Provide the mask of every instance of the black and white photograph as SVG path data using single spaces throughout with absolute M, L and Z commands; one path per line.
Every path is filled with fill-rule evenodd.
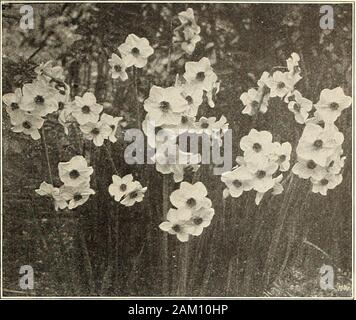
M 161 1 L 2 1 L 1 66 L 2 111 L 1 118 L 1 300 L 47 299 L 217 299 L 291 299 L 354 300 L 354 158 L 355 2 L 269 1 Z M 194 308 L 184 312 L 210 314 L 215 310 Z M 141 314 L 137 306 L 128 314 Z M 225 313 L 221 300 L 219 313 Z

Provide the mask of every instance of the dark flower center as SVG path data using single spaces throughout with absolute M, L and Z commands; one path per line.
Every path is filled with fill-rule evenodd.
M 182 124 L 186 124 L 188 121 L 188 120 L 187 116 L 182 116 L 181 118 L 181 122 Z
M 58 102 L 58 108 L 60 111 L 64 109 L 65 104 L 62 102 Z
M 254 100 L 254 101 L 251 102 L 251 107 L 254 109 L 258 109 L 259 107 L 259 101 Z
M 100 132 L 101 131 L 97 128 L 93 128 L 91 132 L 93 135 L 98 135 Z
M 316 149 L 321 149 L 323 145 L 323 141 L 319 139 L 317 140 L 315 140 L 313 144 Z
M 125 184 L 121 184 L 120 186 L 120 190 L 123 192 L 125 192 L 127 189 L 127 185 Z
M 182 230 L 181 229 L 180 225 L 177 225 L 177 224 L 173 226 L 172 229 L 174 232 L 178 233 Z
M 13 111 L 19 109 L 19 107 L 18 103 L 14 102 L 13 103 L 12 102 L 10 106 Z
M 324 180 L 323 178 L 320 182 L 320 184 L 324 186 L 328 184 L 329 181 L 328 180 L 324 178 Z
M 329 164 L 328 167 L 330 167 L 330 168 L 334 166 L 335 163 L 333 159 Z
M 66 91 L 65 93 L 65 90 L 61 90 L 63 89 L 59 90 L 59 92 L 61 95 L 65 95 Z
M 207 129 L 209 127 L 209 123 L 205 122 L 204 121 L 201 125 L 202 130 L 203 129 Z
M 335 102 L 333 102 L 329 105 L 330 109 L 335 110 L 339 109 L 339 104 Z
M 196 80 L 200 81 L 204 81 L 205 79 L 205 73 L 203 72 L 198 72 L 196 75 Z
M 192 104 L 193 102 L 193 98 L 190 96 L 186 96 L 185 98 L 188 103 L 188 104 Z
M 235 180 L 231 183 L 235 186 L 233 187 L 240 188 L 242 185 L 242 183 L 238 180 L 237 179 Z
M 120 65 L 116 65 L 115 64 L 114 69 L 116 72 L 120 72 L 122 70 Z
M 281 162 L 284 162 L 286 159 L 286 155 L 282 154 L 284 155 L 280 155 L 279 157 L 279 161 Z
M 295 103 L 293 107 L 294 111 L 299 112 L 300 112 L 301 108 L 300 104 L 296 103 Z
M 133 199 L 137 197 L 138 196 L 138 192 L 136 191 L 134 191 L 130 193 L 130 198 Z
M 22 125 L 23 125 L 23 128 L 28 129 L 29 129 L 33 126 L 32 125 L 29 121 L 24 121 Z
M 110 125 L 110 128 L 113 130 L 115 130 L 115 125 Z
M 162 101 L 160 104 L 160 108 L 162 112 L 168 112 L 170 108 L 170 106 L 169 102 L 165 101 Z
M 256 174 L 257 178 L 262 179 L 266 176 L 266 172 L 262 170 L 258 170 Z
M 200 217 L 197 217 L 193 219 L 194 224 L 196 225 L 200 225 L 203 221 L 204 220 Z
M 280 81 L 277 85 L 278 90 L 279 89 L 281 89 L 285 88 L 285 83 L 281 82 Z
M 131 53 L 135 56 L 139 55 L 140 51 L 137 47 L 133 47 L 135 48 L 132 48 Z
M 259 152 L 263 149 L 262 148 L 261 144 L 257 143 L 254 143 L 252 147 L 255 152 Z
M 43 104 L 45 100 L 44 100 L 43 96 L 39 95 L 37 95 L 34 99 L 35 103 L 38 104 Z
M 73 198 L 76 202 L 81 200 L 82 199 L 82 195 L 77 193 L 78 194 L 75 194 Z
M 71 179 L 77 179 L 80 175 L 79 171 L 74 169 L 75 170 L 70 171 L 69 176 Z
M 196 205 L 196 200 L 193 198 L 189 198 L 186 203 L 187 203 L 188 206 L 192 208 L 193 207 Z
M 84 105 L 81 110 L 82 110 L 82 113 L 87 114 L 91 113 L 90 112 L 90 107 L 86 105 Z
M 307 163 L 307 168 L 312 170 L 316 168 L 317 165 L 316 164 L 313 160 L 309 160 Z

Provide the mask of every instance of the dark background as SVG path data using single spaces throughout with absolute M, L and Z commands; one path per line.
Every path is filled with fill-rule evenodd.
M 282 195 L 264 199 L 259 207 L 255 206 L 253 192 L 243 194 L 239 199 L 222 200 L 223 184 L 218 176 L 213 176 L 211 166 L 201 166 L 197 176 L 206 186 L 216 212 L 212 223 L 201 235 L 190 240 L 188 245 L 178 242 L 175 237 L 165 237 L 157 227 L 163 220 L 167 194 L 177 188 L 171 176 L 163 178 L 152 165 L 128 166 L 123 161 L 124 142 L 122 137 L 111 149 L 117 167 L 121 175 L 131 173 L 148 188 L 144 201 L 131 208 L 120 206 L 111 199 L 107 191 L 113 170 L 104 149 L 85 145 L 94 168 L 93 187 L 97 192 L 84 206 L 72 211 L 55 212 L 49 200 L 37 196 L 34 191 L 43 180 L 48 182 L 48 172 L 41 141 L 34 141 L 23 135 L 11 132 L 8 114 L 3 110 L 3 295 L 75 296 L 79 295 L 134 296 L 338 296 L 351 294 L 352 230 L 351 186 L 352 182 L 352 111 L 349 107 L 336 123 L 345 136 L 344 150 L 347 157 L 341 184 L 326 197 L 311 193 L 309 182 L 294 177 L 289 180 Z M 241 93 L 254 86 L 263 71 L 282 65 L 292 52 L 300 53 L 303 78 L 296 87 L 304 96 L 317 103 L 321 89 L 341 86 L 347 95 L 351 95 L 352 59 L 352 5 L 333 5 L 335 16 L 335 30 L 320 30 L 320 5 L 254 4 L 68 4 L 34 4 L 35 30 L 19 29 L 19 5 L 11 4 L 3 6 L 3 95 L 32 80 L 34 66 L 50 59 L 62 63 L 66 71 L 66 82 L 71 85 L 73 97 L 91 89 L 110 114 L 124 116 L 128 127 L 136 127 L 136 113 L 132 79 L 118 84 L 111 80 L 107 60 L 129 33 L 148 38 L 155 51 L 148 66 L 138 72 L 139 105 L 146 98 L 152 84 L 164 86 L 173 85 L 176 73 L 184 73 L 184 63 L 208 56 L 222 84 L 215 109 L 201 108 L 201 115 L 219 117 L 225 115 L 233 132 L 233 156 L 242 155 L 238 147 L 240 139 L 253 128 L 271 131 L 275 141 L 290 141 L 295 151 L 303 127 L 296 122 L 284 103 L 272 99 L 267 114 L 253 117 L 242 115 Z M 191 57 L 183 56 L 172 61 L 171 72 L 167 74 L 167 60 L 173 29 L 177 23 L 173 16 L 191 6 L 202 30 L 202 40 Z M 45 124 L 53 175 L 59 184 L 57 165 L 59 161 L 67 161 L 76 154 L 77 138 L 65 136 L 61 127 L 50 119 Z M 20 265 L 32 265 L 35 271 L 35 291 L 22 292 L 18 285 Z M 319 269 L 324 264 L 333 265 L 336 274 L 334 291 L 322 291 L 319 286 Z M 163 267 L 165 249 L 161 245 L 168 241 L 167 268 Z

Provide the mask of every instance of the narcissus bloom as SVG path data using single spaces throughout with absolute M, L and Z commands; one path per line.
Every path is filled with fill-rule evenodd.
M 91 195 L 95 194 L 95 190 L 91 189 L 89 185 L 85 183 L 82 184 L 75 187 L 64 185 L 60 188 L 61 195 L 62 195 L 64 199 L 69 202 L 68 207 L 69 209 L 73 209 L 83 204 L 89 199 L 90 195 Z
M 216 211 L 212 208 L 201 208 L 201 209 L 193 211 L 192 212 L 191 217 L 189 222 L 193 227 L 191 231 L 190 229 L 190 233 L 194 236 L 198 236 L 202 234 L 204 228 L 208 227 L 210 224 L 213 217 Z
M 49 196 L 53 198 L 55 207 L 55 210 L 58 211 L 58 209 L 63 209 L 67 208 L 68 204 L 66 200 L 63 196 L 60 189 L 55 187 L 51 184 L 45 183 L 47 182 L 42 182 L 39 188 L 35 190 L 36 193 L 42 196 Z
M 342 87 L 338 87 L 333 89 L 325 89 L 321 91 L 320 98 L 318 102 L 315 106 L 321 119 L 326 123 L 333 123 L 340 115 L 342 111 L 350 106 L 352 102 L 352 98 L 350 96 L 346 96 L 343 91 Z
M 178 125 L 181 120 L 181 113 L 187 110 L 188 107 L 186 101 L 183 97 L 179 88 L 175 87 L 162 88 L 157 86 L 153 86 L 150 91 L 149 98 L 146 99 L 144 103 L 144 108 L 148 113 L 150 120 L 154 121 L 156 126 L 159 126 L 164 124 L 169 125 Z
M 248 135 L 244 136 L 240 141 L 240 147 L 244 152 L 245 161 L 253 163 L 258 162 L 265 162 L 269 159 L 265 156 L 267 156 L 273 147 L 272 142 L 272 134 L 267 131 L 258 131 L 252 128 Z
M 329 173 L 324 176 L 321 179 L 317 180 L 313 178 L 311 179 L 312 185 L 312 192 L 317 193 L 319 193 L 323 195 L 327 195 L 327 191 L 330 189 L 334 189 L 337 186 L 342 182 L 342 175 L 340 174 L 331 174 Z
M 296 152 L 298 156 L 304 159 L 311 159 L 321 166 L 325 166 L 328 158 L 335 152 L 335 148 L 339 147 L 343 143 L 344 137 L 342 133 L 338 131 L 336 127 L 323 128 L 315 124 L 308 123 L 305 128 L 298 144 Z
M 25 84 L 22 89 L 23 96 L 21 103 L 21 110 L 30 111 L 34 115 L 38 116 L 43 117 L 59 109 L 58 108 L 57 91 L 48 85 L 45 81 L 36 80 L 29 84 Z
M 335 174 L 339 174 L 343 168 L 345 163 L 346 157 L 341 155 L 343 152 L 341 148 L 341 150 L 338 150 L 328 159 L 326 168 L 329 173 Z
M 209 58 L 204 57 L 198 62 L 187 62 L 185 65 L 185 72 L 183 76 L 187 82 L 189 86 L 194 86 L 198 89 L 204 90 L 208 92 L 212 90 L 216 81 L 217 81 L 217 76 L 214 72 L 211 66 Z
M 133 178 L 132 174 L 128 174 L 123 177 L 122 178 L 116 175 L 113 175 L 112 178 L 113 183 L 109 185 L 108 192 L 109 190 L 110 195 L 114 197 L 115 201 L 119 202 L 122 198 L 122 197 L 127 195 L 135 186 L 133 184 Z
M 266 84 L 270 89 L 270 97 L 278 97 L 282 98 L 292 91 L 294 86 L 294 81 L 290 74 L 287 72 L 275 71 L 272 76 L 267 80 Z
M 322 178 L 326 173 L 326 168 L 319 165 L 312 159 L 307 160 L 300 158 L 299 157 L 297 163 L 293 166 L 292 171 L 292 172 L 300 177 L 300 178 L 305 179 L 313 178 L 317 180 Z
M 64 76 L 63 72 L 64 72 L 63 68 L 60 66 L 54 66 L 52 61 L 51 60 L 44 63 L 42 63 L 34 69 L 40 79 L 44 79 L 49 82 L 53 78 L 58 79 L 63 81 L 65 77 Z
M 288 142 L 281 144 L 277 142 L 276 142 L 272 144 L 274 145 L 273 150 L 270 156 L 270 159 L 276 162 L 279 166 L 279 170 L 283 172 L 288 171 L 290 167 L 290 159 L 292 148 L 291 144 Z
M 82 131 L 85 139 L 92 140 L 95 145 L 98 146 L 102 146 L 104 142 L 105 138 L 106 140 L 112 132 L 112 130 L 108 124 L 101 120 L 99 122 L 93 123 L 90 122 L 80 126 L 80 130 Z
M 273 188 L 274 184 L 274 180 L 272 176 L 277 170 L 279 166 L 275 163 L 262 163 L 260 162 L 253 167 L 247 167 L 253 174 L 253 178 L 251 182 L 252 188 L 258 192 L 264 193 Z
M 140 38 L 134 34 L 131 34 L 126 37 L 125 43 L 121 44 L 118 49 L 126 66 L 129 67 L 134 66 L 138 68 L 143 68 L 147 63 L 148 57 L 152 55 L 154 51 L 152 47 L 150 46 L 149 41 L 145 38 Z
M 294 101 L 290 101 L 288 104 L 288 108 L 292 113 L 293 111 L 296 122 L 301 123 L 299 124 L 304 124 L 307 119 L 308 119 L 309 113 L 313 106 L 313 102 L 303 97 L 302 96 L 299 91 L 295 90 L 294 89 L 292 96 L 294 96 Z
M 72 114 L 79 124 L 81 125 L 85 124 L 89 122 L 96 123 L 99 119 L 99 115 L 103 109 L 103 106 L 102 106 L 96 102 L 96 98 L 93 93 L 87 92 L 82 97 L 76 96 L 74 101 Z
M 123 81 L 127 80 L 128 78 L 128 76 L 126 72 L 126 66 L 123 60 L 117 55 L 113 53 L 111 57 L 108 61 L 112 69 L 111 70 L 111 74 L 113 79 L 115 79 L 119 78 Z
M 15 113 L 20 113 L 24 110 L 21 109 L 22 91 L 20 88 L 18 88 L 13 92 L 15 93 L 10 93 L 3 95 L 3 101 L 6 106 L 6 110 L 9 115 L 11 116 L 13 113 L 16 117 Z
M 187 182 L 182 182 L 179 189 L 172 192 L 170 196 L 170 200 L 173 205 L 177 208 L 183 208 L 193 210 L 198 210 L 203 207 L 207 208 L 211 207 L 211 201 L 207 197 L 207 190 L 203 183 L 197 181 L 194 185 Z
M 252 189 L 252 184 L 251 184 L 253 177 L 253 173 L 252 173 L 245 167 L 241 166 L 229 172 L 226 172 L 222 174 L 221 178 L 222 182 L 224 182 L 228 189 L 229 193 L 231 196 L 236 198 L 241 196 L 244 191 L 248 191 Z
M 141 183 L 137 181 L 135 181 L 131 184 L 130 185 L 130 190 L 129 190 L 124 198 L 120 203 L 128 207 L 133 205 L 137 202 L 142 202 L 144 197 L 145 192 L 147 191 L 147 187 L 142 187 Z
M 216 135 L 222 133 L 222 135 L 225 133 L 228 128 L 229 125 L 225 116 L 221 116 L 221 117 L 217 122 L 216 117 L 211 117 L 207 118 L 205 117 L 201 117 L 197 123 L 195 125 L 195 132 L 201 134 L 199 133 L 204 133 L 210 135 L 214 134 Z
M 16 114 L 12 114 L 11 121 L 11 122 L 13 126 L 11 129 L 15 132 L 21 132 L 27 135 L 30 135 L 32 139 L 36 140 L 40 139 L 40 135 L 38 130 L 43 126 L 44 121 L 41 117 L 37 116 L 24 112 L 17 112 Z
M 198 112 L 198 110 L 203 101 L 203 91 L 196 88 L 188 85 L 184 85 L 183 87 L 180 87 L 182 91 L 181 90 L 182 95 L 186 101 L 187 106 L 187 110 L 186 113 L 190 116 L 196 116 Z
M 265 92 L 266 91 L 262 88 L 257 89 L 259 90 L 252 88 L 245 92 L 241 94 L 240 99 L 241 100 L 245 107 L 242 111 L 243 114 L 247 114 L 251 116 L 254 115 L 259 112 L 264 113 L 268 112 L 267 111 L 268 104 L 269 98 L 269 93 Z
M 65 185 L 70 186 L 76 187 L 77 186 L 85 184 L 83 183 L 89 184 L 90 176 L 93 172 L 93 168 L 88 165 L 86 159 L 82 156 L 74 156 L 70 161 L 66 162 L 61 162 L 58 164 L 59 176 L 61 180 Z
M 110 127 L 111 131 L 110 135 L 109 136 L 109 140 L 113 143 L 115 143 L 117 140 L 116 133 L 119 123 L 123 118 L 124 117 L 114 117 L 105 113 L 103 113 L 100 118 L 101 122 L 105 123 L 106 124 Z
M 279 176 L 273 179 L 274 183 L 274 185 L 272 189 L 272 193 L 273 195 L 277 195 L 282 193 L 284 189 L 281 183 L 282 179 L 283 179 L 283 175 L 279 175 Z M 257 206 L 258 205 L 259 205 L 263 198 L 265 194 L 265 192 L 256 192 L 255 202 Z
M 178 14 L 178 17 L 181 23 L 187 27 L 193 29 L 194 33 L 200 33 L 200 28 L 196 23 L 194 15 L 194 12 L 192 8 L 189 8 L 185 11 L 183 11 Z
M 167 216 L 167 220 L 169 221 L 162 222 L 159 226 L 159 228 L 163 231 L 170 233 L 168 234 L 176 235 L 179 241 L 183 242 L 187 242 L 189 239 L 189 235 L 193 232 L 194 228 L 187 220 L 179 220 L 179 215 L 176 215 L 176 209 L 172 209 L 168 212 Z
M 293 52 L 291 55 L 291 57 L 286 60 L 288 70 L 293 74 L 298 73 L 300 73 L 299 63 L 300 61 L 300 56 L 296 53 Z

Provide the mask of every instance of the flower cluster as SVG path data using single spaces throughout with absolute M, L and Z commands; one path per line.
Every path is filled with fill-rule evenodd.
M 24 84 L 23 88 L 18 88 L 12 93 L 4 94 L 3 101 L 6 106 L 6 110 L 9 115 L 12 126 L 12 131 L 29 135 L 32 139 L 36 140 L 40 139 L 39 129 L 41 129 L 44 123 L 44 117 L 57 111 L 67 98 L 69 94 L 68 87 L 60 83 L 63 76 L 63 69 L 58 66 L 53 68 L 51 60 L 45 64 L 40 65 L 34 70 L 37 74 L 37 78 L 31 83 Z M 52 79 L 58 79 L 55 81 Z
M 252 129 L 248 135 L 243 137 L 240 142 L 240 147 L 244 152 L 243 157 L 237 157 L 237 166 L 231 171 L 223 173 L 221 179 L 227 187 L 223 193 L 224 198 L 231 196 L 236 198 L 241 196 L 244 191 L 256 190 L 256 196 L 255 201 L 258 206 L 261 201 L 265 193 L 271 190 L 273 195 L 282 193 L 283 189 L 281 182 L 283 175 L 278 173 L 278 171 L 283 172 L 288 171 L 290 166 L 290 157 L 292 148 L 290 143 L 286 142 L 281 144 L 277 142 L 272 142 L 272 136 L 270 132 L 266 131 L 259 131 Z
M 209 59 L 205 57 L 197 62 L 187 62 L 185 65 L 185 72 L 181 80 L 178 75 L 175 85 L 167 88 L 153 86 L 150 91 L 149 96 L 144 103 L 144 108 L 147 113 L 143 125 L 144 132 L 149 136 L 147 127 L 152 126 L 156 129 L 164 129 L 165 133 L 169 134 L 170 149 L 174 150 L 178 147 L 176 144 L 177 137 L 181 134 L 187 132 L 221 137 L 228 128 L 228 124 L 224 115 L 217 121 L 215 117 L 206 118 L 202 116 L 197 122 L 196 117 L 200 107 L 205 99 L 211 107 L 214 107 L 213 97 L 217 92 L 219 85 L 217 81 L 217 77 L 212 68 Z M 179 155 L 193 159 L 200 160 L 198 155 L 177 150 L 173 156 L 164 151 L 167 149 L 166 139 L 160 140 L 155 137 L 155 141 L 157 150 L 156 161 L 156 169 L 163 174 L 173 173 L 175 181 L 178 182 L 183 181 L 184 171 L 187 167 L 197 169 L 198 162 L 194 161 L 186 163 L 179 161 Z
M 111 196 L 113 196 L 115 201 L 119 202 L 124 205 L 128 207 L 133 205 L 137 202 L 141 202 L 148 187 L 142 187 L 141 183 L 133 180 L 132 174 L 128 174 L 121 178 L 117 175 L 113 175 L 112 178 L 113 183 L 109 186 L 108 190 Z
M 243 114 L 254 115 L 259 112 L 266 113 L 267 111 L 270 98 L 277 97 L 281 99 L 285 99 L 293 93 L 295 85 L 302 79 L 299 64 L 300 58 L 298 54 L 292 53 L 291 57 L 287 59 L 287 67 L 280 67 L 287 70 L 283 72 L 278 69 L 271 74 L 265 70 L 257 83 L 258 89 L 252 88 L 245 92 L 240 97 L 240 99 L 243 103 L 245 107 L 242 112 Z
M 210 225 L 212 219 L 215 213 L 211 201 L 207 196 L 207 188 L 200 182 L 196 182 L 194 185 L 187 182 L 182 182 L 179 189 L 174 191 L 170 196 L 170 201 L 175 208 L 170 209 L 167 214 L 167 221 L 163 222 L 159 225 L 160 229 L 169 233 L 177 236 L 178 240 L 182 242 L 187 242 L 189 239 L 189 235 L 198 236 L 202 233 L 204 228 Z
M 49 196 L 53 198 L 55 207 L 55 210 L 68 208 L 69 209 L 73 209 L 85 203 L 89 199 L 90 195 L 95 194 L 95 191 L 90 188 L 90 177 L 93 172 L 93 167 L 88 166 L 87 162 L 83 156 L 74 156 L 69 162 L 59 162 L 58 167 L 60 180 L 64 183 L 59 188 L 45 182 L 42 182 L 39 188 L 34 191 L 42 196 Z
M 187 10 L 179 13 L 178 18 L 181 24 L 181 25 L 174 29 L 173 43 L 178 43 L 183 51 L 190 55 L 194 52 L 196 45 L 201 39 L 200 34 L 201 29 L 197 24 L 195 20 L 193 9 L 189 8 Z

